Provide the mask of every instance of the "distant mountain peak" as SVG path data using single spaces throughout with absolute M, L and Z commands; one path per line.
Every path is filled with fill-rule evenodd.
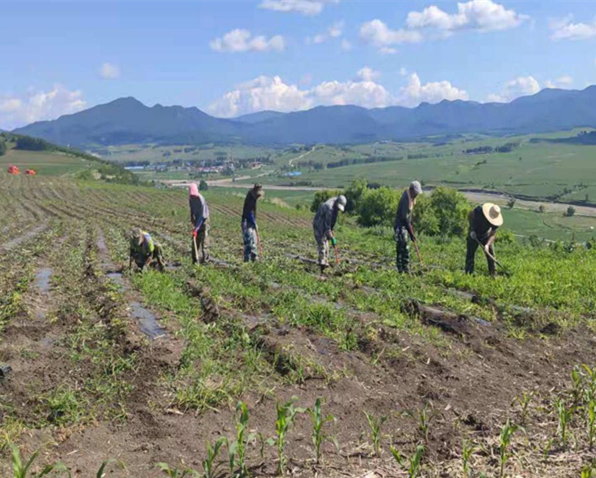
M 156 105 L 149 107 L 133 97 L 123 97 L 78 113 L 63 116 L 56 120 L 36 123 L 14 131 L 42 138 L 51 142 L 85 147 L 90 149 L 113 145 L 141 143 L 189 144 L 238 142 L 260 144 L 325 143 L 334 144 L 362 143 L 386 140 L 405 141 L 440 135 L 451 136 L 472 133 L 500 135 L 537 133 L 583 127 L 596 127 L 596 85 L 582 90 L 545 89 L 532 96 L 521 97 L 509 103 L 482 103 L 460 100 L 444 100 L 435 105 L 425 102 L 413 108 L 397 106 L 369 109 L 353 105 L 318 106 L 312 109 L 287 113 L 263 111 L 231 119 L 215 118 L 194 107 Z

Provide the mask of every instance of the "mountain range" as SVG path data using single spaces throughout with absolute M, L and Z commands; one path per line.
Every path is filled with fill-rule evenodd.
M 384 140 L 415 140 L 430 136 L 475 133 L 502 135 L 538 133 L 582 127 L 596 127 L 596 85 L 580 90 L 545 89 L 534 95 L 519 98 L 509 103 L 481 103 L 461 100 L 440 102 L 436 104 L 423 103 L 414 108 L 394 107 L 367 109 L 356 106 L 320 106 L 309 110 L 287 113 L 265 111 L 230 119 L 222 119 L 211 116 L 194 107 L 168 106 L 157 105 L 149 107 L 132 97 L 123 98 L 54 120 L 37 122 L 15 130 L 14 133 L 39 137 L 55 143 L 91 149 L 103 146 L 140 143 L 177 144 L 223 143 L 241 143 L 279 145 L 298 143 L 312 144 L 317 143 L 337 144 L 360 143 Z

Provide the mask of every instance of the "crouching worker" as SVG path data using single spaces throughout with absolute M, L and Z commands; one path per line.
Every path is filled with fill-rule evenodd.
M 258 260 L 260 241 L 259 233 L 256 219 L 257 201 L 265 195 L 261 184 L 255 184 L 253 188 L 247 193 L 244 204 L 241 224 L 243 236 L 244 248 L 244 262 L 254 261 Z
M 344 212 L 347 202 L 346 197 L 342 195 L 330 199 L 320 205 L 313 221 L 314 236 L 318 247 L 318 263 L 322 274 L 329 265 L 329 240 L 335 248 L 337 242 L 333 232 L 336 224 L 339 212 Z
M 130 234 L 130 245 L 129 268 L 132 269 L 133 260 L 141 271 L 151 267 L 157 268 L 160 272 L 165 270 L 165 263 L 163 254 L 163 250 L 160 244 L 153 240 L 150 234 L 139 228 L 133 228 Z
M 467 241 L 467 250 L 465 268 L 465 272 L 469 274 L 474 273 L 475 261 L 475 255 L 479 246 L 482 247 L 487 259 L 489 272 L 492 276 L 496 275 L 496 269 L 494 244 L 497 229 L 503 224 L 504 220 L 499 206 L 491 203 L 486 203 L 476 207 L 469 215 L 469 220 L 470 226 Z
M 190 218 L 193 227 L 192 250 L 192 263 L 195 264 L 198 262 L 205 263 L 209 261 L 209 231 L 210 227 L 209 210 L 206 200 L 199 192 L 198 186 L 194 183 L 191 183 L 189 190 Z
M 410 253 L 409 255 L 408 235 L 412 242 L 416 242 L 416 238 L 412 226 L 412 211 L 416 203 L 416 199 L 422 192 L 421 184 L 417 181 L 413 181 L 408 188 L 404 191 L 399 202 L 394 226 L 396 245 L 396 264 L 398 272 L 403 273 L 409 273 Z

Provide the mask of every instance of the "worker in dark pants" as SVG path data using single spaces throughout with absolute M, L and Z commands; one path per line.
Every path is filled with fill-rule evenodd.
M 396 245 L 396 264 L 398 272 L 403 273 L 409 273 L 409 266 L 410 258 L 408 240 L 408 236 L 412 243 L 416 241 L 411 221 L 412 219 L 412 212 L 417 198 L 422 192 L 421 184 L 417 181 L 413 181 L 408 188 L 404 191 L 399 202 L 396 216 L 394 226 Z
M 192 261 L 195 265 L 198 261 L 202 264 L 209 261 L 209 240 L 210 218 L 209 209 L 206 200 L 200 193 L 197 184 L 191 183 L 189 190 L 190 217 L 193 228 Z
M 151 267 L 157 268 L 160 272 L 165 270 L 165 263 L 162 246 L 154 240 L 150 234 L 139 228 L 133 228 L 130 235 L 129 269 L 132 269 L 133 261 L 142 272 Z
M 495 257 L 494 244 L 496 237 L 496 231 L 504 222 L 500 207 L 491 203 L 486 203 L 476 207 L 469 215 L 469 222 L 470 226 L 467 241 L 467 248 L 465 270 L 466 274 L 474 274 L 475 255 L 479 246 L 482 246 L 487 259 L 489 272 L 492 276 L 496 276 L 496 264 L 493 258 Z
M 259 245 L 260 240 L 258 227 L 256 219 L 257 213 L 257 201 L 265 195 L 261 184 L 255 184 L 253 188 L 247 193 L 244 204 L 241 225 L 243 235 L 244 249 L 244 262 L 258 261 Z

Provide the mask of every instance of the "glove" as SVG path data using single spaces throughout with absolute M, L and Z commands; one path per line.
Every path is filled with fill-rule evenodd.
M 331 240 L 331 244 L 335 247 L 337 245 L 337 241 L 335 237 L 332 237 Z
M 475 231 L 471 231 L 470 234 L 470 238 L 473 240 L 478 240 L 477 237 L 477 235 Z
M 195 229 L 192 234 L 194 238 L 196 238 L 198 234 L 197 235 L 197 230 Z

